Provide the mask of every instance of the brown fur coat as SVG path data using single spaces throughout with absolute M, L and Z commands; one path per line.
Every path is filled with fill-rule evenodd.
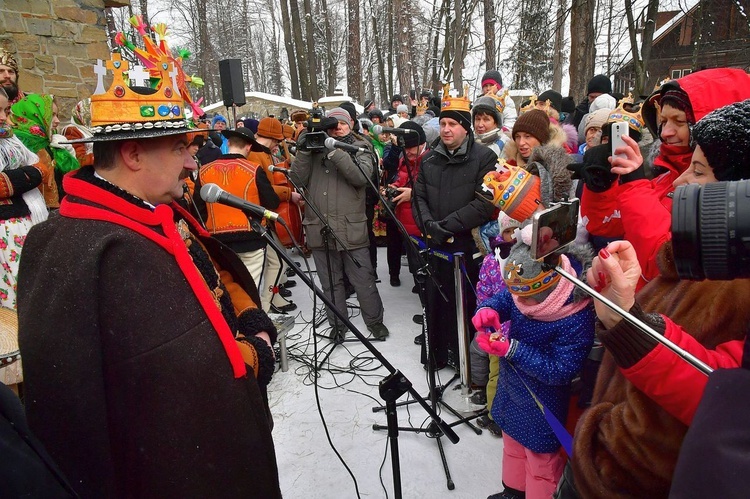
M 574 437 L 573 467 L 576 487 L 583 498 L 652 498 L 667 497 L 679 450 L 687 428 L 626 380 L 608 352 L 604 357 L 598 376 L 591 408 L 580 418 Z M 750 307 L 743 306 L 741 299 L 750 295 L 750 278 L 731 281 L 687 281 L 678 279 L 672 259 L 671 243 L 666 243 L 659 253 L 659 266 L 662 273 L 639 292 L 637 299 L 644 311 L 661 313 L 671 318 L 708 349 L 727 341 L 744 339 L 750 319 Z

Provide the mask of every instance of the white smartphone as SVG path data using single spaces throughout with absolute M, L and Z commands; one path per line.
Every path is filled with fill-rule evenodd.
M 617 148 L 627 146 L 623 140 L 622 137 L 626 135 L 629 136 L 629 126 L 627 122 L 621 121 L 612 124 L 611 129 L 611 135 L 610 139 L 611 149 L 611 155 L 614 157 L 621 157 L 625 158 L 627 156 L 624 154 L 616 154 L 614 152 Z
M 531 252 L 531 257 L 536 260 L 541 260 L 553 253 L 559 251 L 574 241 L 577 233 L 578 217 L 580 202 L 576 197 L 571 200 L 559 203 L 545 210 L 535 213 L 533 217 L 533 222 Z

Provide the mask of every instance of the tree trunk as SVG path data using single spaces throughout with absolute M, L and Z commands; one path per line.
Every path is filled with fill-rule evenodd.
M 566 0 L 558 0 L 558 6 L 555 25 L 555 38 L 553 52 L 553 68 L 552 89 L 557 92 L 561 92 L 564 58 L 563 50 L 564 46 Z
M 394 24 L 393 20 L 394 14 L 394 2 L 391 0 L 387 0 L 387 22 L 388 32 L 387 67 L 388 85 L 387 94 L 384 100 L 389 99 L 394 93 L 394 80 L 393 75 L 394 69 L 393 65 L 394 45 L 394 35 L 393 28 Z M 390 100 L 387 105 L 390 109 Z
M 389 99 L 388 94 L 388 84 L 387 86 L 385 67 L 382 51 L 381 40 L 377 18 L 376 11 L 371 0 L 369 0 L 370 4 L 371 17 L 372 33 L 373 41 L 375 49 L 375 54 L 378 70 L 378 83 L 380 95 L 380 102 L 382 103 L 385 99 Z
M 295 53 L 297 57 L 296 64 L 299 73 L 300 89 L 300 95 L 303 100 L 311 100 L 310 77 L 308 72 L 307 53 L 302 35 L 302 26 L 300 16 L 300 12 L 298 0 L 289 0 L 292 22 L 293 34 L 295 49 Z
M 362 86 L 362 61 L 360 47 L 362 41 L 360 38 L 360 12 L 359 0 L 347 0 L 347 11 L 349 27 L 347 45 L 347 71 L 348 93 L 355 101 L 362 102 L 363 97 Z
M 463 83 L 462 73 L 463 65 L 463 47 L 464 45 L 463 14 L 462 10 L 466 0 L 454 0 L 454 14 L 455 18 L 453 24 L 454 27 L 453 32 L 453 56 L 452 73 L 454 86 L 458 91 L 460 96 Z
M 319 98 L 319 92 L 317 78 L 317 64 L 314 40 L 314 28 L 312 20 L 313 16 L 312 15 L 311 0 L 303 0 L 305 20 L 307 44 L 307 58 L 308 72 L 310 79 L 309 92 L 310 90 L 310 99 L 316 102 Z
M 398 81 L 398 90 L 402 93 L 406 92 L 407 96 L 401 95 L 405 104 L 408 100 L 408 91 L 411 87 L 411 72 L 408 41 L 408 25 L 411 21 L 410 17 L 406 15 L 405 3 L 401 0 L 392 0 L 394 16 L 396 17 L 396 32 L 395 36 L 396 46 L 394 47 L 396 59 L 396 70 Z
M 636 35 L 637 29 L 635 18 L 633 11 L 633 4 L 632 0 L 625 0 L 625 7 L 631 45 L 631 51 L 633 58 L 633 63 L 635 74 L 635 95 L 644 95 L 645 83 L 648 77 L 648 67 L 655 28 L 656 15 L 658 10 L 658 0 L 649 0 L 646 10 L 646 16 L 641 39 L 642 44 L 639 52 Z
M 569 94 L 577 101 L 585 96 L 588 81 L 593 77 L 594 71 L 595 55 L 593 23 L 595 0 L 573 0 L 571 8 L 571 50 L 569 70 L 570 78 Z
M 484 18 L 484 35 L 485 39 L 484 46 L 485 64 L 486 70 L 496 69 L 497 65 L 497 49 L 495 32 L 496 28 L 495 5 L 494 0 L 483 0 Z
M 290 21 L 289 9 L 287 0 L 280 0 L 282 29 L 283 28 L 284 43 L 286 51 L 290 78 L 291 94 L 292 98 L 297 99 L 301 98 L 299 79 L 297 69 L 297 62 L 295 59 L 294 42 L 292 36 L 292 31 Z

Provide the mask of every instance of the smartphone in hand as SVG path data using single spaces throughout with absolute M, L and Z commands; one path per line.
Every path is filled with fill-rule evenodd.
M 627 146 L 623 140 L 622 137 L 626 135 L 629 136 L 629 126 L 627 122 L 622 121 L 611 124 L 611 138 L 610 142 L 611 146 L 611 155 L 614 157 L 620 157 L 625 158 L 627 157 L 624 153 L 619 154 L 615 154 L 615 152 L 618 148 Z
M 576 239 L 580 201 L 576 198 L 567 201 L 556 204 L 549 208 L 534 214 L 533 221 L 531 252 L 531 257 L 536 260 L 541 260 L 553 253 L 562 249 Z

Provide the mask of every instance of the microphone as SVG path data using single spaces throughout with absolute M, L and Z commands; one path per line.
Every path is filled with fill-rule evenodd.
M 412 129 L 396 128 L 388 127 L 384 127 L 380 125 L 375 125 L 372 130 L 377 134 L 385 133 L 389 133 L 397 135 L 404 135 L 413 133 L 417 133 L 417 131 Z
M 254 204 L 227 192 L 215 184 L 211 183 L 201 186 L 200 194 L 204 201 L 211 203 L 217 203 L 236 208 L 241 210 L 272 221 L 276 221 L 279 217 L 278 213 L 268 210 L 261 206 Z
M 277 173 L 275 172 L 281 173 L 286 176 L 288 176 L 290 172 L 289 171 L 288 169 L 272 165 L 268 165 L 268 170 L 273 173 Z
M 338 141 L 331 137 L 329 137 L 324 142 L 326 147 L 330 149 L 337 148 L 345 151 L 352 152 L 367 152 L 366 148 L 353 145 Z

